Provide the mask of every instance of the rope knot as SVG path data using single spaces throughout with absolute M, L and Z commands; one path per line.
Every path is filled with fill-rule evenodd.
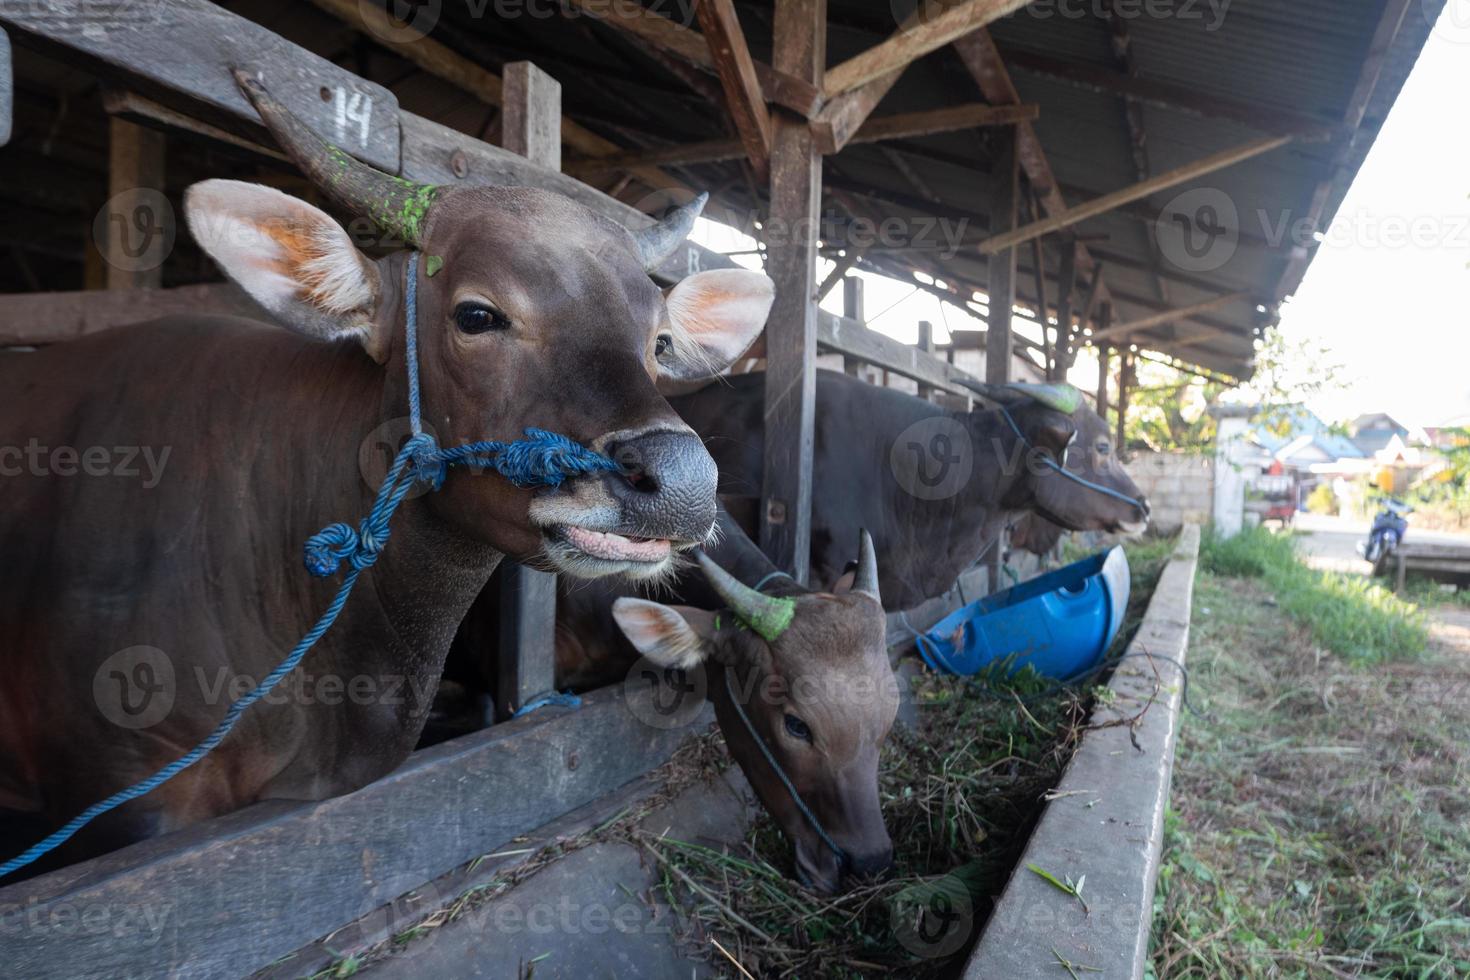
M 386 528 L 373 528 L 369 518 L 357 530 L 344 523 L 333 523 L 309 538 L 305 545 L 304 563 L 309 573 L 316 577 L 327 577 L 336 572 L 344 559 L 355 569 L 361 570 L 374 564 L 384 549 L 388 537 Z

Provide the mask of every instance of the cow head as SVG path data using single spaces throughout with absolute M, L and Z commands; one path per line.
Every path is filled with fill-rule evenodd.
M 730 609 L 713 612 L 631 598 L 619 598 L 612 609 L 618 625 L 639 652 L 664 667 L 688 669 L 706 662 L 708 689 L 729 749 L 763 802 L 794 847 L 797 872 L 810 887 L 830 894 L 851 877 L 878 874 L 891 863 L 893 846 L 883 821 L 878 794 L 878 754 L 897 714 L 897 687 L 887 655 L 886 621 L 878 594 L 877 566 L 871 539 L 863 532 L 858 570 L 825 594 L 789 587 L 786 595 L 767 595 L 745 586 L 701 553 L 703 572 Z M 845 853 L 840 859 L 808 820 L 753 736 L 752 728 L 828 837 Z
M 469 535 L 519 560 L 584 578 L 618 573 L 647 578 L 668 572 L 676 553 L 694 549 L 709 536 L 715 519 L 716 467 L 699 440 L 657 392 L 656 381 L 718 373 L 746 348 L 762 327 L 774 293 L 769 278 L 746 270 L 703 271 L 662 292 L 647 275 L 686 238 L 704 198 L 636 234 L 558 194 L 518 187 L 439 187 L 416 184 L 378 172 L 321 140 L 246 74 L 236 76 L 276 139 L 330 199 L 373 222 L 421 256 L 414 274 L 405 249 L 374 261 L 357 249 L 339 224 L 318 209 L 265 186 L 213 179 L 189 188 L 185 206 L 194 236 L 229 276 L 286 327 L 317 339 L 356 341 L 384 370 L 384 415 L 403 415 L 407 405 L 404 349 L 406 276 L 415 274 L 423 418 L 444 447 L 482 440 L 515 440 L 527 426 L 558 431 L 617 460 L 621 471 L 572 480 L 557 489 L 521 490 L 500 479 L 455 475 L 425 505 Z
M 1073 531 L 1101 530 L 1126 533 L 1140 533 L 1146 525 L 1149 511 L 1146 499 L 1118 461 L 1105 421 L 1089 408 L 1076 388 L 1065 384 L 1034 385 L 1016 384 L 986 394 L 997 398 L 1033 451 L 1064 467 L 1073 480 L 1040 460 L 1013 453 L 1025 476 L 1012 484 L 1002 503 L 1008 510 L 1029 510 L 1064 528 Z M 1001 431 L 1008 434 L 1008 426 L 1002 423 Z

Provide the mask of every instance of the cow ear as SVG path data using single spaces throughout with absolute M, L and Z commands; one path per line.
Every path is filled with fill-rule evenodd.
M 659 377 L 668 380 L 685 380 L 716 375 L 727 369 L 754 341 L 764 326 L 774 298 L 774 283 L 764 274 L 744 269 L 721 269 L 697 273 L 685 278 L 669 290 L 666 297 L 671 342 L 659 358 Z
M 1036 414 L 1036 422 L 1031 428 L 1030 440 L 1037 446 L 1052 453 L 1059 462 L 1065 464 L 1067 451 L 1077 436 L 1077 429 L 1072 417 L 1053 410 L 1042 410 Z
M 685 606 L 668 606 L 652 601 L 622 596 L 613 603 L 613 616 L 620 629 L 640 654 L 662 667 L 674 669 L 691 669 L 706 660 L 712 651 L 711 640 L 715 632 L 715 614 Z
M 299 333 L 322 340 L 356 337 L 379 363 L 386 359 L 388 338 L 378 336 L 374 326 L 381 291 L 377 267 L 355 247 L 342 227 L 326 213 L 300 200 L 263 185 L 214 178 L 191 186 L 185 194 L 185 212 L 192 236 L 228 276 L 282 324 Z

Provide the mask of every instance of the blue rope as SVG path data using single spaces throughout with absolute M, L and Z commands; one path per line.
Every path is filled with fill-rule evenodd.
M 550 706 L 555 706 L 571 708 L 579 708 L 582 702 L 582 698 L 570 691 L 560 692 L 553 691 L 537 696 L 512 713 L 512 718 L 519 718 L 543 707 Z
M 1146 511 L 1142 502 L 1113 489 L 1090 481 L 1073 473 L 1043 453 L 1040 457 L 1044 464 L 1066 478 L 1082 486 L 1132 505 L 1142 513 Z M 1001 407 L 999 411 L 1021 443 L 1028 448 L 1035 448 L 1023 433 L 1007 409 Z
M 234 702 L 214 730 L 186 754 L 145 779 L 93 805 L 40 842 L 0 866 L 0 878 L 22 868 L 62 844 L 96 817 L 146 794 L 201 760 L 223 741 L 247 709 L 275 688 L 298 664 L 338 618 L 362 571 L 375 563 L 388 542 L 390 519 L 409 490 L 421 480 L 439 489 L 450 465 L 469 464 L 496 470 L 518 486 L 559 486 L 566 478 L 619 468 L 615 462 L 561 435 L 537 429 L 525 429 L 528 439 L 507 443 L 485 441 L 444 450 L 422 428 L 416 335 L 418 253 L 410 255 L 407 272 L 406 323 L 410 419 L 413 435 L 398 452 L 376 496 L 371 512 L 356 528 L 336 522 L 306 540 L 304 563 L 310 575 L 321 577 L 333 574 L 344 560 L 351 566 L 326 611 L 284 660 L 252 690 Z M 580 705 L 575 695 L 552 694 L 519 710 L 516 716 L 546 704 Z

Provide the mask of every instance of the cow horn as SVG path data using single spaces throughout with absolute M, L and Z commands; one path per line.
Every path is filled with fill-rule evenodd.
M 689 236 L 709 197 L 708 192 L 696 196 L 693 200 L 669 213 L 661 220 L 632 234 L 643 268 L 647 271 L 652 271 L 672 255 Z
M 791 598 L 769 596 L 743 584 L 702 552 L 697 557 L 708 583 L 742 622 L 769 642 L 774 642 L 789 626 L 794 615 L 795 603 Z
M 851 591 L 863 593 L 881 601 L 880 596 L 877 561 L 872 538 L 865 528 L 860 533 L 860 543 L 858 565 Z
M 409 247 L 420 247 L 423 243 L 427 215 L 439 189 L 435 186 L 413 182 L 385 173 L 355 159 L 339 148 L 325 141 L 269 92 L 258 79 L 238 68 L 232 71 L 239 87 L 255 107 L 262 121 L 280 146 L 321 191 L 339 205 L 355 214 L 369 217 L 383 230 L 402 239 Z

